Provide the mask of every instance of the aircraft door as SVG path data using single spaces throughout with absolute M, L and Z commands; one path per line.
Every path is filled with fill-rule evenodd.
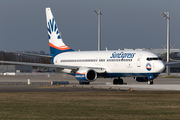
M 137 61 L 137 67 L 141 67 L 141 63 L 142 55 L 139 55 Z
M 100 60 L 102 59 L 100 58 L 96 58 L 97 60 L 95 63 L 96 66 L 99 66 L 101 64 Z

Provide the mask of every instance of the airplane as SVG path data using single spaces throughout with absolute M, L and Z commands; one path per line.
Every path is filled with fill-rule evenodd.
M 83 84 L 87 85 L 97 80 L 97 78 L 113 78 L 113 84 L 124 84 L 122 77 L 133 77 L 137 82 L 147 81 L 148 84 L 153 84 L 153 80 L 158 77 L 159 74 L 165 69 L 165 65 L 161 58 L 156 54 L 148 51 L 132 50 L 123 50 L 89 51 L 75 51 L 69 47 L 64 43 L 60 34 L 56 23 L 50 8 L 49 7 L 45 9 L 46 13 L 47 27 L 49 42 L 50 52 L 50 56 L 40 56 L 45 57 L 51 58 L 52 64 L 29 63 L 21 62 L 4 61 L 0 61 L 0 63 L 6 63 L 15 64 L 28 65 L 46 67 L 50 67 L 61 68 L 63 72 L 74 76 L 79 82 L 79 84 Z
M 175 59 L 171 59 L 170 57 L 170 61 L 180 62 L 180 60 Z

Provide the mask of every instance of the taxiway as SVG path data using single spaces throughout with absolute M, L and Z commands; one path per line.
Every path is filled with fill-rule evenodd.
M 98 78 L 95 82 L 93 82 L 89 85 L 79 85 L 79 82 L 72 76 L 71 76 L 64 74 L 50 74 L 50 77 L 49 75 L 35 76 L 0 76 L 0 92 L 65 92 L 94 91 L 121 91 L 126 91 L 130 89 L 133 89 L 133 91 L 180 91 L 180 78 L 164 78 L 160 77 L 154 80 L 154 84 L 152 85 L 147 85 L 147 82 L 138 82 L 134 80 L 135 79 L 129 77 L 125 78 L 123 78 L 125 83 L 128 83 L 125 85 L 113 85 L 111 79 Z M 47 84 L 51 81 L 69 81 L 70 84 L 65 86 L 63 85 L 57 85 L 59 86 Z M 27 85 L 27 80 L 30 79 L 32 84 L 31 85 Z M 75 87 L 72 86 L 75 85 Z

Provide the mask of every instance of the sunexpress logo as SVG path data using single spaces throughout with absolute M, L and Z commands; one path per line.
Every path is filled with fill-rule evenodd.
M 146 65 L 146 69 L 149 71 L 151 71 L 152 67 L 150 63 L 147 63 Z
M 117 53 L 115 52 L 111 54 L 113 55 L 109 58 L 120 58 L 124 59 L 125 58 L 133 58 L 136 53 L 123 53 L 125 52 Z
M 55 24 L 54 18 L 53 18 L 49 20 L 47 28 L 48 30 L 48 36 L 50 40 L 52 35 L 56 35 L 58 40 L 59 38 L 60 40 L 60 35 L 58 30 L 57 27 L 56 22 Z

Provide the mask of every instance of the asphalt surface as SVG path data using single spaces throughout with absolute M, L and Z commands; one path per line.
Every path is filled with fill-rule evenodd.
M 94 82 L 93 82 L 89 85 L 79 85 L 79 82 L 72 76 L 71 76 L 64 74 L 50 74 L 50 76 L 46 75 L 36 76 L 0 76 L 0 92 L 83 92 L 102 91 L 151 91 L 180 91 L 180 78 L 161 78 L 161 77 L 154 80 L 154 84 L 152 85 L 147 85 L 147 82 L 139 82 L 135 81 L 132 77 L 123 78 L 124 80 L 125 85 L 114 85 L 112 84 L 113 80 L 109 79 L 99 78 Z M 50 82 L 53 81 L 69 81 L 69 85 L 51 85 Z M 28 85 L 28 79 L 30 79 L 31 84 Z

